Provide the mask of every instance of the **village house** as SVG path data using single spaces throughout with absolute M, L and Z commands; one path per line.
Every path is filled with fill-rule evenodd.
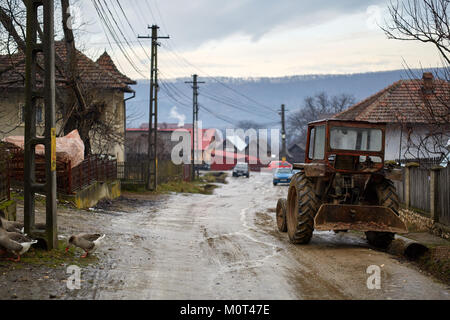
M 435 79 L 431 73 L 424 73 L 422 79 L 401 80 L 396 82 L 384 89 L 338 114 L 334 118 L 342 120 L 368 121 L 378 123 L 387 123 L 385 160 L 424 159 L 438 157 L 440 149 L 445 152 L 450 133 L 450 117 L 449 113 L 450 85 L 446 80 Z M 439 128 L 440 132 L 431 139 L 430 133 L 436 133 L 435 128 Z
M 173 148 L 181 141 L 172 141 L 172 135 L 176 130 L 181 136 L 180 140 L 187 141 L 191 140 L 192 144 L 192 124 L 187 124 L 181 127 L 175 124 L 162 123 L 158 125 L 158 158 L 161 160 L 170 160 Z M 140 125 L 140 128 L 126 128 L 126 140 L 125 144 L 126 150 L 126 157 L 127 161 L 141 158 L 146 156 L 148 152 L 148 124 Z M 201 143 L 198 143 L 197 151 L 203 154 L 215 139 L 216 133 L 216 129 L 202 129 L 198 131 L 202 138 L 200 139 Z
M 124 75 L 118 70 L 113 61 L 106 51 L 95 62 L 81 52 L 77 51 L 79 77 L 84 86 L 89 87 L 89 93 L 95 101 L 106 104 L 101 119 L 115 130 L 119 139 L 108 145 L 104 146 L 101 138 L 91 137 L 92 154 L 105 154 L 116 157 L 118 161 L 124 161 L 125 122 L 126 118 L 125 101 L 125 93 L 135 93 L 129 86 L 137 83 Z M 0 55 L 0 139 L 10 136 L 24 136 L 25 78 L 25 56 L 21 52 L 13 55 Z M 64 100 L 70 90 L 67 86 L 67 80 L 62 71 L 56 68 L 56 82 L 58 95 Z M 43 134 L 44 126 L 44 109 L 43 102 L 38 102 L 37 117 L 37 134 Z M 57 101 L 56 113 L 58 137 L 63 135 L 64 111 Z M 67 57 L 66 45 L 63 41 L 56 41 L 54 51 L 65 64 Z
M 291 163 L 303 163 L 305 160 L 305 148 L 304 144 L 298 143 L 294 143 L 288 147 L 287 161 Z

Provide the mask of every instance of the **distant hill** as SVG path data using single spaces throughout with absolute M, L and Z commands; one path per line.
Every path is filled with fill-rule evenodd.
M 278 127 L 279 117 L 276 112 L 280 107 L 284 103 L 290 111 L 298 110 L 302 105 L 304 98 L 323 91 L 330 95 L 346 93 L 354 95 L 357 101 L 364 99 L 396 81 L 408 78 L 408 73 L 404 70 L 337 75 L 304 75 L 275 78 L 200 78 L 207 83 L 200 85 L 199 103 L 213 112 L 216 116 L 209 113 L 201 108 L 199 118 L 203 121 L 204 127 L 224 128 L 233 127 L 229 122 L 235 123 L 241 120 L 251 120 L 272 127 Z M 189 77 L 171 80 L 167 80 L 160 84 L 159 107 L 159 122 L 178 122 L 177 118 L 185 118 L 186 123 L 192 123 L 192 88 L 183 82 L 192 80 Z M 149 89 L 149 84 L 147 80 L 141 80 L 133 87 L 136 92 L 136 98 L 127 102 L 127 112 L 132 116 L 131 127 L 138 127 L 143 123 L 148 123 Z M 257 105 L 254 101 L 264 105 L 264 107 Z M 422 71 L 417 71 L 414 73 L 420 75 Z M 177 113 L 172 110 L 175 105 Z M 250 113 L 241 110 L 248 110 Z

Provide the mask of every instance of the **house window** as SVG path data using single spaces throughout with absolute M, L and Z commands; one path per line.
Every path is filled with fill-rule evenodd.
M 38 105 L 37 107 L 36 105 L 36 123 L 38 124 L 42 124 L 44 121 L 44 109 L 42 105 Z M 25 105 L 22 105 L 20 108 L 20 114 L 19 116 L 21 123 L 25 123 Z
M 36 122 L 39 124 L 43 123 L 43 106 L 37 106 L 36 111 Z
M 23 123 L 25 122 L 25 107 L 23 104 L 20 109 L 20 118 L 19 116 L 21 123 Z

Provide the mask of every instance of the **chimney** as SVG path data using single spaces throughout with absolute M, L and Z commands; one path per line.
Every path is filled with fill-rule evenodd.
M 424 94 L 433 94 L 434 92 L 434 87 L 433 83 L 434 77 L 432 73 L 428 72 L 427 72 L 423 74 L 423 83 L 424 81 L 423 90 Z

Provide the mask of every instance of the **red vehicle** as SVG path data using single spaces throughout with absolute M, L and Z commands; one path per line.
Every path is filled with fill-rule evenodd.
M 273 161 L 269 164 L 268 168 L 270 169 L 287 168 L 292 169 L 293 167 L 293 165 L 286 161 Z

